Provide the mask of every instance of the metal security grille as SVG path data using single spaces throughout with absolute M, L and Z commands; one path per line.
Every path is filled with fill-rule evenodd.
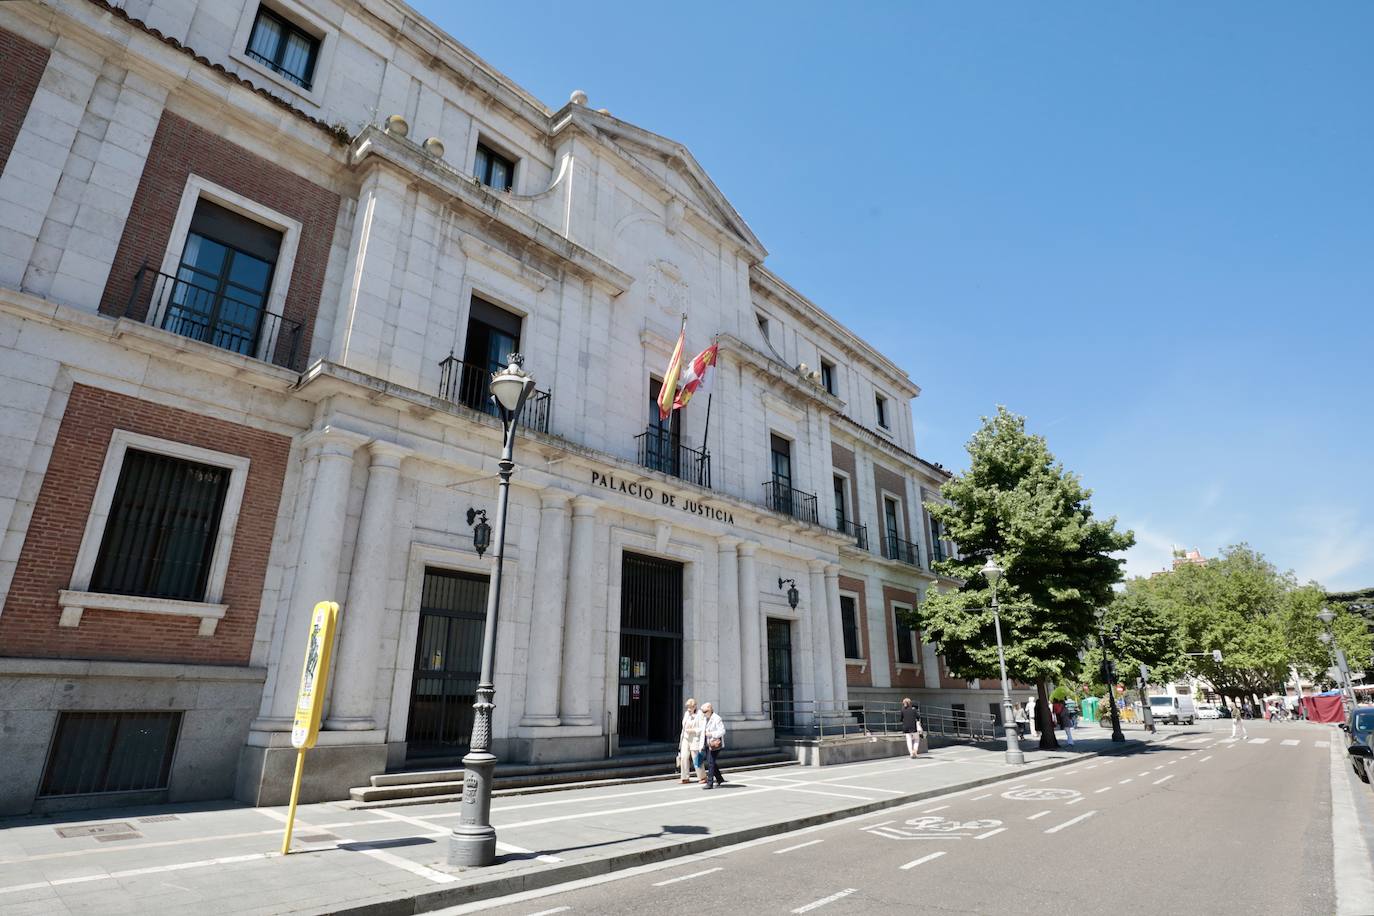
M 628 553 L 622 559 L 618 737 L 622 745 L 674 741 L 677 737 L 680 722 L 678 708 L 682 699 L 683 567 L 680 563 Z
M 791 622 L 786 620 L 769 618 L 767 622 L 767 649 L 770 708 L 775 727 L 781 730 L 791 729 L 794 725 L 793 700 L 794 696 L 791 645 Z
M 126 452 L 91 581 L 92 591 L 202 601 L 230 474 L 228 469 L 131 449 Z
M 469 747 L 474 714 L 472 706 L 480 673 L 480 659 L 487 600 L 488 578 L 478 575 L 427 569 L 423 583 L 417 650 L 407 735 L 407 755 L 412 758 L 462 755 Z
M 166 789 L 182 716 L 181 712 L 65 712 L 60 714 L 54 739 L 50 749 L 39 794 L 44 797 Z

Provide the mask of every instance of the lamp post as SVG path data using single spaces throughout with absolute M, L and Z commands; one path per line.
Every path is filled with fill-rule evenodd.
M 1015 724 L 1000 625 L 1000 617 L 997 596 L 997 585 L 1003 572 L 990 555 L 980 571 L 992 590 L 992 605 L 1002 687 L 1003 724 L 1006 743 L 1006 763 L 1011 764 L 1024 764 L 1024 756 L 1019 744 L 1019 738 Z
M 1103 653 L 1102 670 L 1103 678 L 1107 688 L 1109 709 L 1112 725 L 1111 741 L 1116 742 L 1122 742 L 1126 740 L 1121 730 L 1120 721 L 1113 684 L 1113 667 L 1109 652 L 1109 644 L 1112 638 L 1108 637 L 1105 630 L 1105 611 L 1099 607 L 1096 613 L 1099 630 L 1099 639 Z M 1119 639 L 1121 628 L 1118 624 L 1114 629 L 1114 637 Z
M 511 353 L 508 366 L 493 375 L 490 382 L 491 398 L 497 408 L 503 431 L 503 451 L 498 466 L 499 486 L 493 553 L 494 572 L 488 594 L 479 680 L 474 707 L 475 715 L 469 751 L 463 759 L 465 773 L 460 818 L 449 839 L 448 861 L 450 865 L 462 867 L 491 865 L 495 860 L 496 832 L 490 823 L 492 779 L 496 758 L 490 751 L 494 690 L 493 672 L 497 617 L 500 601 L 510 480 L 515 467 L 513 452 L 515 428 L 521 410 L 535 386 L 534 378 L 522 369 L 523 357 Z
M 1316 616 L 1322 623 L 1326 630 L 1317 637 L 1327 646 L 1329 653 L 1334 654 L 1335 662 L 1341 684 L 1342 691 L 1349 703 L 1355 705 L 1355 699 L 1353 686 L 1344 652 L 1335 642 L 1332 625 L 1336 615 L 1329 607 L 1324 607 Z

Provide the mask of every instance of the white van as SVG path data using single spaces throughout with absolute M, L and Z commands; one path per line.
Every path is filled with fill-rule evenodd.
M 1153 717 L 1156 722 L 1166 722 L 1172 724 L 1193 724 L 1197 715 L 1195 705 L 1192 697 L 1187 695 L 1152 695 L 1148 698 Z

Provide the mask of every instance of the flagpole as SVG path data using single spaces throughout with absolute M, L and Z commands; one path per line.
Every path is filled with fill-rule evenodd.
M 708 440 L 709 427 L 713 394 L 713 390 L 708 391 L 708 403 L 703 431 L 702 444 L 703 453 L 709 453 Z M 719 355 L 717 351 L 713 367 L 719 373 Z M 712 345 L 718 347 L 719 341 L 719 333 L 712 338 Z

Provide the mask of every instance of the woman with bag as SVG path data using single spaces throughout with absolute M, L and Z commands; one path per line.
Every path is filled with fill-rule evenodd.
M 707 702 L 702 707 L 703 724 L 702 733 L 704 741 L 705 767 L 705 778 L 704 789 L 712 789 L 715 784 L 725 784 L 718 765 L 717 756 L 724 746 L 725 728 L 723 721 L 719 715 L 715 714 L 711 703 Z
M 679 752 L 677 760 L 682 784 L 689 784 L 691 772 L 695 769 L 704 782 L 704 776 L 696 760 L 702 745 L 702 732 L 703 718 L 697 709 L 697 704 L 695 698 L 687 698 L 685 705 L 679 744 Z
M 905 737 L 910 757 L 914 759 L 919 756 L 920 744 L 920 738 L 923 730 L 918 716 L 918 712 L 910 698 L 904 698 L 902 702 L 901 715 L 902 730 Z

